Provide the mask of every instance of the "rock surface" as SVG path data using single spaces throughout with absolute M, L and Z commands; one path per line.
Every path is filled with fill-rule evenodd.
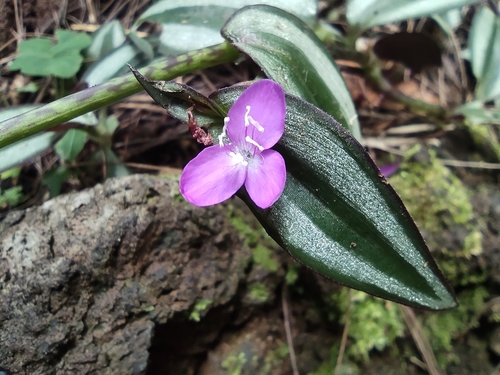
M 15 374 L 144 374 L 151 359 L 150 352 L 154 340 L 161 341 L 155 332 L 168 337 L 171 342 L 190 340 L 185 337 L 169 336 L 165 326 L 175 335 L 182 332 L 176 329 L 175 319 L 189 322 L 189 316 L 196 310 L 195 320 L 209 311 L 227 303 L 235 294 L 241 279 L 245 278 L 245 267 L 252 254 L 228 219 L 227 207 L 197 208 L 187 204 L 179 197 L 176 181 L 140 175 L 110 180 L 91 189 L 50 200 L 40 207 L 10 213 L 0 221 L 0 364 Z M 222 326 L 222 322 L 206 336 L 208 344 Z M 191 343 L 194 351 L 205 343 Z

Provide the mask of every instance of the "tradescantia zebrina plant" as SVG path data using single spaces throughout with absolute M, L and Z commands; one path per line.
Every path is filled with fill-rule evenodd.
M 235 193 L 245 201 L 270 235 L 297 260 L 317 272 L 335 281 L 377 296 L 413 306 L 439 310 L 456 306 L 455 296 L 430 254 L 420 234 L 399 198 L 359 143 L 359 126 L 354 108 L 345 84 L 332 59 L 304 22 L 281 9 L 264 5 L 245 7 L 233 14 L 222 29 L 225 43 L 169 60 L 167 78 L 154 65 L 141 71 L 131 69 L 140 85 L 173 116 L 187 123 L 194 138 L 207 147 L 188 164 L 181 175 L 180 190 L 187 201 L 200 206 L 215 204 L 229 198 Z M 206 97 L 186 86 L 165 80 L 174 78 L 173 69 L 178 75 L 201 68 L 194 61 L 203 62 L 203 67 L 237 59 L 236 49 L 255 61 L 268 78 L 223 89 Z M 138 90 L 136 86 L 128 77 L 62 99 L 76 116 L 84 104 L 87 111 L 105 103 L 109 90 L 120 98 Z M 51 106 L 38 114 L 38 129 L 52 125 L 61 117 Z M 8 137 L 20 139 L 20 132 L 0 133 L 0 146 Z M 11 129 L 23 125 L 22 117 L 9 125 Z M 35 133 L 32 126 L 25 134 Z
M 283 135 L 272 150 L 260 142 L 258 127 L 279 127 L 260 115 L 259 110 L 280 112 L 280 108 L 269 108 L 265 105 L 274 102 L 267 91 L 255 92 L 268 86 L 259 81 L 250 86 L 241 85 L 221 90 L 202 101 L 212 101 L 212 107 L 221 108 L 228 116 L 222 116 L 211 125 L 210 139 L 214 142 L 186 167 L 181 178 L 181 192 L 189 201 L 202 206 L 213 203 L 231 187 L 235 193 L 244 183 L 246 188 L 239 189 L 238 194 L 249 206 L 270 235 L 296 259 L 321 274 L 345 285 L 388 299 L 414 306 L 435 309 L 444 309 L 456 306 L 454 295 L 432 258 L 421 236 L 399 198 L 359 143 L 334 119 L 316 107 L 295 96 L 285 94 L 286 106 Z M 248 182 L 252 175 L 244 172 L 258 162 L 260 147 L 265 151 L 273 151 L 284 159 L 286 166 L 286 183 L 283 191 L 274 203 L 273 187 L 281 182 L 280 174 L 282 170 L 279 158 L 270 165 L 269 172 L 256 173 L 264 199 L 254 192 Z M 187 122 L 183 104 L 174 103 L 169 96 L 170 85 L 165 92 L 162 88 L 164 83 L 149 81 L 135 71 L 136 77 L 150 94 L 172 114 Z M 242 101 L 250 90 L 265 101 Z M 198 191 L 183 190 L 183 180 L 198 187 Z M 245 125 L 247 112 L 257 124 Z M 236 130 L 226 132 L 222 126 L 225 121 L 228 130 L 233 122 Z M 228 134 L 228 143 L 218 143 Z M 266 169 L 266 158 L 258 166 Z M 248 131 L 258 136 L 247 137 Z M 241 140 L 236 142 L 233 134 Z M 195 138 L 201 140 L 194 131 Z

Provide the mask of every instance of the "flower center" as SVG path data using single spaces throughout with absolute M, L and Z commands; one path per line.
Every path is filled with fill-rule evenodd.
M 249 158 L 247 154 L 247 157 L 246 157 L 239 152 L 239 149 L 238 152 L 236 152 L 232 151 L 227 154 L 232 158 L 235 165 L 237 164 L 241 164 L 244 166 L 248 166 L 249 162 L 248 160 L 252 157 L 251 156 Z
M 244 166 L 248 166 L 255 156 L 254 146 L 260 151 L 264 151 L 264 147 L 248 135 L 245 136 L 246 145 L 234 145 L 227 135 L 227 127 L 230 121 L 230 117 L 224 117 L 224 124 L 222 132 L 218 137 L 220 147 L 228 146 L 232 145 L 232 150 L 227 154 L 232 158 L 234 165 L 241 164 Z M 251 106 L 247 105 L 246 108 L 246 112 L 244 116 L 244 121 L 245 127 L 252 125 L 260 132 L 264 132 L 264 127 L 250 115 Z

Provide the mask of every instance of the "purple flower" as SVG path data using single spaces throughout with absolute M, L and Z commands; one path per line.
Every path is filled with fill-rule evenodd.
M 400 163 L 390 163 L 392 164 L 388 164 L 380 166 L 379 168 L 382 173 L 385 177 L 389 177 L 398 171 L 399 167 L 400 167 Z
M 267 208 L 277 201 L 284 189 L 286 177 L 285 163 L 283 157 L 276 151 L 270 149 L 278 142 L 284 132 L 285 100 L 282 88 L 275 82 L 265 79 L 255 83 L 245 90 L 230 109 L 228 115 L 224 120 L 224 128 L 218 144 L 206 148 L 187 164 L 182 173 L 180 180 L 180 191 L 186 200 L 198 206 L 206 206 L 219 203 L 231 197 L 244 185 L 250 197 L 259 208 Z

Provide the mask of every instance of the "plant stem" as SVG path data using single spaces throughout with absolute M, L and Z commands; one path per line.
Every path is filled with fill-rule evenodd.
M 392 86 L 383 76 L 378 59 L 372 55 L 362 67 L 368 79 L 374 87 L 385 94 L 392 99 L 402 104 L 407 108 L 412 111 L 425 114 L 428 116 L 438 119 L 444 119 L 447 115 L 447 110 L 441 106 L 428 103 L 424 101 L 416 99 L 406 95 L 394 88 Z
M 8 145 L 89 112 L 114 103 L 141 91 L 142 87 L 131 73 L 123 76 L 118 77 L 100 85 L 95 86 L 65 97 L 0 123 L 0 148 Z M 194 51 L 184 54 L 159 60 L 140 70 L 141 74 L 152 80 L 169 80 L 196 70 L 210 67 L 235 60 L 239 55 L 238 51 L 227 42 L 218 45 Z
M 381 68 L 378 60 L 370 50 L 361 52 L 354 49 L 354 43 L 357 33 L 350 34 L 341 41 L 335 36 L 330 33 L 320 24 L 315 31 L 318 36 L 327 47 L 331 53 L 334 59 L 343 59 L 357 62 L 363 70 L 368 81 L 378 90 L 413 111 L 426 114 L 431 117 L 442 119 L 448 115 L 447 110 L 441 106 L 428 103 L 408 96 L 396 89 L 383 77 Z

